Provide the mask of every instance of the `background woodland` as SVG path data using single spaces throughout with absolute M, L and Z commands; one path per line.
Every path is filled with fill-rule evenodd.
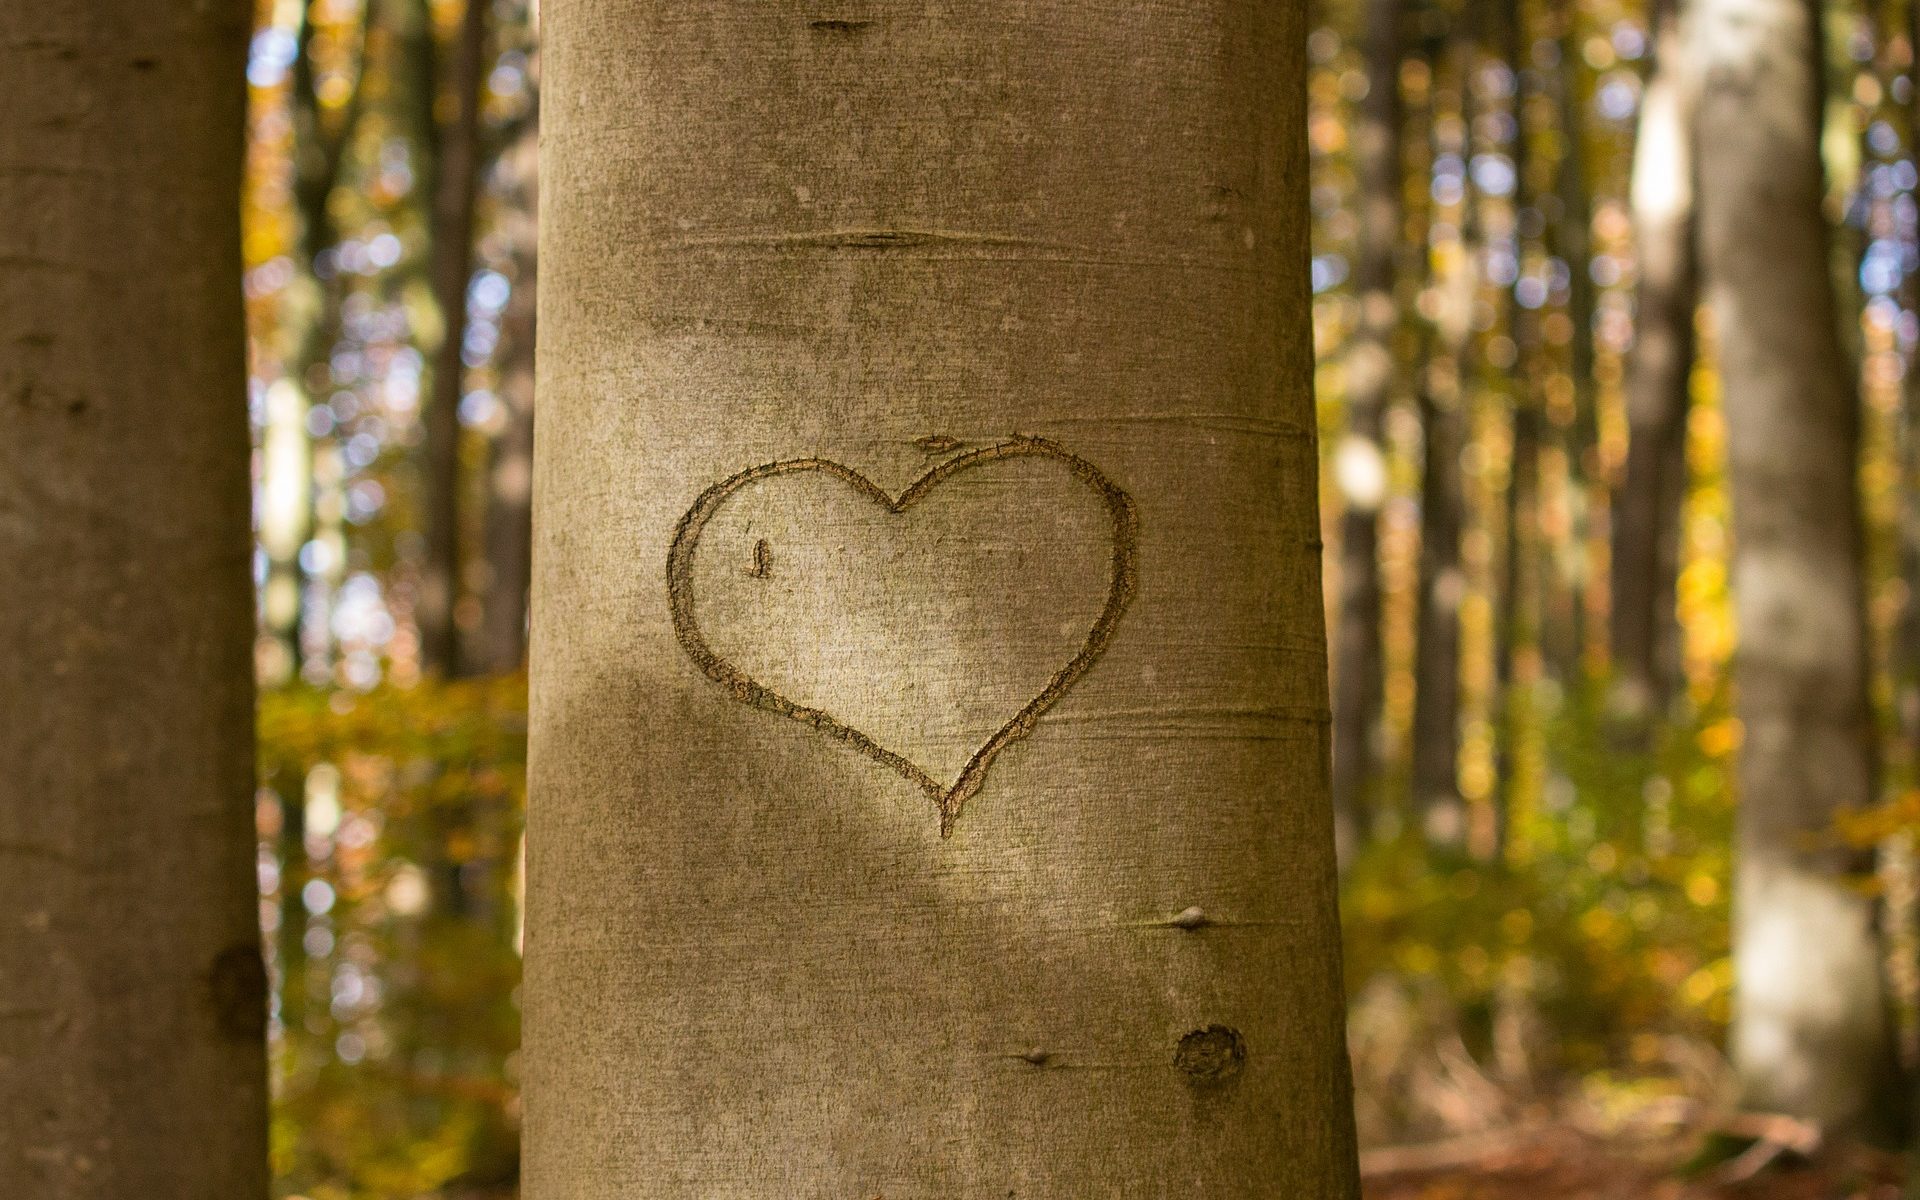
M 1865 791 L 1806 802 L 1780 853 L 1817 858 L 1835 888 L 1871 910 L 1889 1064 L 1920 1069 L 1920 789 L 1920 187 L 1914 59 L 1920 0 L 1832 0 L 1819 8 L 1820 109 L 1807 162 L 1747 161 L 1744 170 L 1819 179 L 1814 223 L 1700 226 L 1757 139 L 1701 139 L 1711 43 L 1665 0 L 1319 0 L 1310 39 L 1313 259 L 1335 753 L 1356 1099 L 1372 1195 L 1569 1195 L 1898 1195 L 1904 1160 L 1863 1146 L 1902 1086 L 1856 1078 L 1864 1114 L 1835 1125 L 1792 1112 L 1740 1114 L 1741 1069 L 1726 1040 L 1738 981 L 1731 922 L 1742 789 L 1769 788 L 1765 755 L 1738 769 L 1748 732 L 1732 667 L 1743 646 L 1735 608 L 1731 433 L 1811 455 L 1786 429 L 1740 434 L 1707 280 L 1751 272 L 1835 348 L 1779 369 L 1781 388 L 1831 388 L 1856 504 L 1834 489 L 1838 528 L 1859 531 L 1847 576 L 1865 632 L 1855 755 Z M 260 614 L 259 910 L 271 951 L 274 1164 L 281 1194 L 323 1200 L 510 1194 L 517 1172 L 517 989 L 536 282 L 537 14 L 532 0 L 261 0 L 252 48 L 245 240 Z M 1820 256 L 1820 279 L 1770 270 L 1799 252 Z

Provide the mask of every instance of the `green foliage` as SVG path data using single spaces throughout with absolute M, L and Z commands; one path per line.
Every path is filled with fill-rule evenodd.
M 519 863 L 525 787 L 526 696 L 523 676 L 355 692 L 296 689 L 263 695 L 259 715 L 260 746 L 263 908 L 275 969 L 273 1155 L 282 1193 L 324 1200 L 371 1200 L 511 1181 L 517 1170 L 517 1106 Z
M 1478 1058 L 1494 1054 L 1495 1024 L 1502 1005 L 1522 1004 L 1553 1032 L 1534 1069 L 1579 1073 L 1621 1064 L 1652 1065 L 1665 1035 L 1717 1037 L 1727 1020 L 1731 966 L 1728 954 L 1731 805 L 1724 762 L 1738 738 L 1721 697 L 1705 707 L 1689 727 L 1675 727 L 1651 750 L 1635 751 L 1607 714 L 1598 686 L 1559 699 L 1545 685 L 1519 697 L 1554 752 L 1539 788 L 1515 796 L 1513 833 L 1502 856 L 1491 861 L 1428 845 L 1414 829 L 1366 849 L 1347 876 L 1343 910 L 1350 994 L 1360 997 L 1383 980 L 1413 982 L 1444 997 L 1467 1049 Z

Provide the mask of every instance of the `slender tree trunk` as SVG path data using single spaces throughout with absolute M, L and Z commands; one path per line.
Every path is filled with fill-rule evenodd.
M 306 576 L 299 557 L 313 530 L 315 504 L 313 446 L 307 423 L 314 396 L 328 387 L 327 366 L 338 336 L 344 288 L 339 270 L 324 263 L 339 241 L 331 204 L 364 108 L 365 51 L 374 10 L 363 12 L 359 61 L 362 65 L 342 112 L 330 128 L 322 113 L 312 55 L 315 27 L 311 3 L 303 13 L 292 70 L 290 105 L 294 123 L 291 193 L 300 222 L 296 253 L 303 273 L 287 323 L 291 330 L 285 351 L 285 377 L 269 387 L 258 520 L 260 540 L 269 560 L 262 600 L 263 632 L 272 643 L 258 661 L 260 679 L 270 685 L 285 684 L 301 671 L 303 652 L 301 629 Z
M 459 408 L 464 382 L 463 350 L 467 325 L 467 291 L 472 272 L 474 225 L 480 151 L 480 95 L 485 79 L 488 0 L 466 0 L 449 76 L 452 114 L 432 142 L 430 279 L 442 330 L 431 375 L 431 394 L 425 410 L 426 553 L 418 605 L 422 666 L 449 678 L 462 673 L 458 604 L 462 587 Z M 438 125 L 439 71 L 433 70 L 424 96 L 429 120 Z M 431 13 L 426 0 L 421 0 L 422 20 L 431 39 Z
M 278 926 L 272 941 L 278 978 L 278 1016 L 283 1030 L 292 1037 L 301 1037 L 313 989 L 311 961 L 304 944 L 310 921 L 303 894 L 306 885 L 315 875 L 306 846 L 305 779 L 299 772 L 275 772 L 266 780 L 277 797 L 281 822 L 279 835 Z
M 1334 459 L 1334 475 L 1345 506 L 1340 525 L 1339 605 L 1333 647 L 1334 744 L 1332 790 L 1338 838 L 1345 855 L 1364 841 L 1372 825 L 1368 789 L 1375 776 L 1383 689 L 1382 612 L 1378 525 L 1388 481 L 1383 419 L 1396 382 L 1394 343 L 1400 322 L 1396 293 L 1397 262 L 1403 234 L 1399 73 L 1401 62 L 1401 0 L 1366 0 L 1365 56 L 1368 88 L 1355 137 L 1362 230 L 1355 278 L 1361 316 L 1347 364 L 1346 427 Z
M 1516 691 L 1520 682 L 1522 646 L 1536 640 L 1540 582 L 1534 569 L 1540 551 L 1538 526 L 1541 417 L 1539 398 L 1539 321 L 1537 313 L 1520 303 L 1519 281 L 1524 278 L 1526 251 L 1525 219 L 1531 183 L 1527 79 L 1530 41 L 1525 0 L 1509 0 L 1504 14 L 1505 58 L 1513 76 L 1513 250 L 1517 266 L 1515 286 L 1508 306 L 1510 334 L 1515 347 L 1511 381 L 1509 472 L 1504 503 L 1504 545 L 1495 614 L 1494 713 L 1496 762 L 1491 853 L 1497 856 L 1505 848 L 1512 820 L 1519 758 Z
M 1561 437 L 1567 465 L 1563 488 L 1570 535 L 1558 553 L 1555 596 L 1558 606 L 1548 643 L 1556 676 L 1567 683 L 1583 679 L 1592 638 L 1589 624 L 1595 551 L 1593 532 L 1597 468 L 1598 410 L 1594 347 L 1596 291 L 1591 273 L 1592 191 L 1588 171 L 1579 12 L 1575 5 L 1557 10 L 1560 65 L 1553 73 L 1561 150 L 1556 166 L 1557 219 L 1553 222 L 1554 250 L 1567 269 L 1568 287 L 1565 314 L 1571 327 L 1567 356 L 1571 405 Z
M 1461 410 L 1465 393 L 1456 377 L 1443 388 L 1423 387 L 1419 394 L 1424 429 L 1422 500 L 1423 518 L 1416 634 L 1414 726 L 1412 768 L 1415 809 L 1430 840 L 1458 844 L 1464 837 L 1465 819 L 1458 782 L 1460 663 L 1460 611 L 1466 592 L 1461 553 L 1463 503 L 1460 458 L 1463 441 Z
M 1412 764 L 1413 806 L 1428 840 L 1439 847 L 1463 844 L 1466 819 L 1458 782 L 1461 640 L 1460 611 L 1467 592 L 1461 545 L 1466 510 L 1460 464 L 1471 384 L 1472 314 L 1480 283 L 1480 221 L 1469 179 L 1452 273 L 1439 281 L 1439 303 L 1433 334 L 1441 350 L 1437 366 L 1422 373 L 1419 399 L 1424 441 L 1421 501 L 1421 545 L 1417 591 L 1415 685 Z M 1463 162 L 1471 158 L 1472 76 L 1478 45 L 1470 32 L 1455 33 L 1448 56 L 1460 90 L 1462 143 L 1456 148 Z
M 1911 770 L 1920 778 L 1920 354 L 1910 355 L 1904 377 L 1898 437 L 1899 466 L 1902 498 L 1898 544 L 1898 569 L 1907 594 L 1895 626 L 1891 647 L 1891 668 L 1898 725 Z M 1915 162 L 1920 164 L 1920 93 L 1909 116 L 1908 149 Z M 1920 4 L 1908 5 L 1908 45 L 1920 46 Z M 1920 276 L 1908 275 L 1908 306 L 1920 305 Z
M 164 16 L 131 0 L 0 6 L 0 387 L 8 417 L 0 448 L 0 757 L 0 1069 L 0 1189 L 12 1200 L 122 1200 L 129 1196 L 262 1198 L 267 1192 L 264 1033 L 267 1014 L 254 877 L 249 491 L 238 205 L 250 5 L 231 1 L 171 7 Z
M 1687 482 L 1686 431 L 1695 344 L 1694 324 L 1698 295 L 1692 138 L 1696 87 L 1682 43 L 1675 0 L 1664 0 L 1654 14 L 1655 65 L 1643 98 L 1634 157 L 1631 199 L 1638 259 L 1638 313 L 1628 379 L 1627 412 L 1630 435 L 1624 477 L 1613 504 L 1611 635 L 1618 711 L 1636 725 L 1665 708 L 1677 680 L 1679 632 L 1675 612 L 1682 508 Z
M 1871 803 L 1875 790 L 1856 469 L 1860 423 L 1852 371 L 1840 344 L 1822 201 L 1820 7 L 1814 0 L 1693 0 L 1692 50 L 1702 74 L 1697 140 L 1702 263 L 1720 334 L 1734 523 L 1733 582 L 1741 640 L 1735 683 L 1745 733 L 1739 769 L 1733 1056 L 1749 1103 L 1846 1128 L 1874 1125 L 1892 1113 L 1895 1055 L 1881 975 L 1874 903 L 1853 882 L 1871 869 L 1871 857 L 1820 849 L 1834 813 Z
M 525 658 L 528 596 L 531 580 L 531 519 L 536 310 L 537 116 L 529 112 L 523 133 L 502 157 L 499 169 L 508 179 L 513 199 L 505 205 L 498 225 L 512 246 L 514 273 L 511 296 L 502 318 L 499 394 L 506 410 L 506 424 L 494 440 L 489 467 L 486 530 L 488 572 L 479 645 L 484 667 L 495 672 L 518 670 Z
M 1254 0 L 997 6 L 991 21 L 970 9 L 843 7 L 818 16 L 775 5 L 554 0 L 543 11 L 545 107 L 525 1093 L 527 1200 L 649 1197 L 1357 1196 L 1336 916 L 1308 309 L 1303 8 Z

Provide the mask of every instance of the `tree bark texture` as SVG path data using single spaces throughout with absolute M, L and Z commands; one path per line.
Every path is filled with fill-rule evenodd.
M 267 1015 L 254 871 L 249 485 L 239 215 L 249 5 L 233 0 L 156 8 L 130 0 L 0 6 L 0 393 L 7 415 L 0 460 L 0 838 L 0 1189 L 12 1200 L 261 1198 L 267 1193 L 264 1033 Z
M 1332 786 L 1336 828 L 1345 853 L 1363 840 L 1371 824 L 1368 790 L 1377 773 L 1377 746 L 1383 696 L 1382 590 L 1379 557 L 1379 515 L 1388 485 L 1383 422 L 1395 385 L 1395 337 L 1400 324 L 1395 285 L 1403 228 L 1399 81 L 1401 42 L 1401 0 L 1366 0 L 1364 52 L 1368 87 L 1355 136 L 1361 224 L 1355 279 L 1361 316 L 1347 360 L 1346 427 L 1335 457 L 1334 474 L 1345 506 L 1340 525 L 1339 604 L 1333 645 L 1334 749 Z
M 1631 197 L 1638 262 L 1637 319 L 1628 377 L 1627 410 L 1629 437 L 1624 476 L 1613 505 L 1611 636 L 1617 708 L 1637 721 L 1663 710 L 1677 681 L 1680 650 L 1675 595 L 1679 566 L 1680 526 L 1687 482 L 1686 433 L 1695 350 L 1695 310 L 1698 302 L 1693 149 L 1695 89 L 1672 0 L 1655 12 L 1655 65 L 1643 98 L 1635 148 Z
M 1303 9 L 1248 0 L 798 6 L 695 0 L 555 0 L 544 8 L 540 394 L 537 412 L 524 1194 L 531 1200 L 1068 1196 L 1357 1197 L 1336 914 L 1308 307 Z
M 1871 803 L 1875 790 L 1856 469 L 1860 423 L 1852 370 L 1840 343 L 1822 200 L 1819 5 L 1812 0 L 1693 0 L 1690 45 L 1702 74 L 1697 136 L 1702 267 L 1720 334 L 1734 528 L 1733 586 L 1740 636 L 1735 685 L 1745 739 L 1739 755 L 1733 1057 L 1749 1103 L 1844 1128 L 1871 1125 L 1887 1113 L 1894 1064 L 1873 901 L 1852 883 L 1871 868 L 1870 857 L 1823 849 L 1834 813 Z

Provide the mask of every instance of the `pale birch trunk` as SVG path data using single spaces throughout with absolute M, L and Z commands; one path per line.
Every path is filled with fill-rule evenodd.
M 0 448 L 0 980 L 0 1192 L 10 1200 L 263 1199 L 267 1190 L 264 1034 L 267 1015 L 254 874 L 249 496 L 239 212 L 249 5 L 233 0 L 156 8 L 133 0 L 77 0 L 63 5 L 0 5 L 0 391 L 7 417 Z
M 1256 0 L 794 7 L 700 0 L 556 0 L 546 5 L 525 1090 L 527 1200 L 855 1198 L 1357 1196 L 1335 906 L 1307 288 L 1303 9 Z
M 1877 1124 L 1895 1112 L 1887 1101 L 1895 1065 L 1873 902 L 1856 884 L 1872 858 L 1824 849 L 1834 814 L 1872 802 L 1874 785 L 1856 469 L 1860 425 L 1852 371 L 1840 342 L 1822 201 L 1819 5 L 1813 0 L 1692 0 L 1689 47 L 1702 74 L 1697 133 L 1702 268 L 1719 329 L 1734 520 L 1733 584 L 1741 639 L 1736 679 L 1744 739 L 1739 765 L 1733 1055 L 1748 1103 L 1843 1128 Z

